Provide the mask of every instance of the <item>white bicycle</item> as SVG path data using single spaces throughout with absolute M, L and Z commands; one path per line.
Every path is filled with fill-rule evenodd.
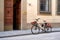
M 31 31 L 33 33 L 40 33 L 40 30 L 45 31 L 43 32 L 52 31 L 52 28 L 50 24 L 48 22 L 47 25 L 44 25 L 44 23 L 39 26 L 39 23 L 37 21 L 41 18 L 37 18 L 39 19 L 35 19 L 37 20 L 30 23 L 32 24 Z M 40 26 L 41 26 L 41 27 L 40 28 Z M 45 28 L 45 26 L 46 26 L 46 27 Z M 43 29 L 42 30 L 42 28 L 43 28 Z

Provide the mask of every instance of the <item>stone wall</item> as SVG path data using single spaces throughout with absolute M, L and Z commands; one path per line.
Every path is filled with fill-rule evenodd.
M 0 0 L 0 31 L 4 31 L 4 0 Z

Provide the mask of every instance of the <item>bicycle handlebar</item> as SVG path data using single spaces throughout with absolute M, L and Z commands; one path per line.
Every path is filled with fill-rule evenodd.
M 34 19 L 37 21 L 41 18 L 37 18 L 39 19 Z

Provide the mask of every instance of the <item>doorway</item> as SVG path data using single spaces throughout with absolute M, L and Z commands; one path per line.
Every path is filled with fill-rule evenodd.
M 13 30 L 20 30 L 21 28 L 21 0 L 14 0 L 13 9 Z

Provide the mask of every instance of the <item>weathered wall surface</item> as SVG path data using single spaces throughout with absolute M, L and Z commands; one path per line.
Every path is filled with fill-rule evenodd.
M 28 29 L 27 24 L 27 0 L 22 0 L 21 3 L 21 29 Z
M 48 22 L 55 23 L 60 23 L 60 16 L 55 15 L 58 13 L 56 13 L 57 9 L 57 0 L 51 0 L 51 13 L 52 15 L 51 16 L 47 15 L 46 16 L 42 15 L 36 15 L 41 13 L 40 12 L 39 9 L 40 11 L 39 7 L 40 5 L 39 4 L 39 0 L 27 0 L 27 23 L 29 23 L 35 19 L 36 18 L 41 18 L 41 20 L 47 20 Z
M 46 21 L 52 23 L 52 26 L 57 26 L 55 27 L 60 26 L 59 23 L 60 25 L 60 16 L 56 15 L 57 14 L 56 10 L 57 12 L 57 0 L 51 0 L 51 13 L 52 15 L 51 16 L 47 15 L 46 16 L 42 15 L 40 15 L 39 7 L 40 5 L 39 4 L 39 0 L 27 0 L 27 23 L 29 23 L 33 21 L 34 21 L 35 18 L 40 18 L 39 22 L 42 23 L 44 19 L 45 20 L 48 20 Z M 38 16 L 38 14 L 39 14 L 39 15 Z
M 4 31 L 4 0 L 0 0 L 0 31 Z

